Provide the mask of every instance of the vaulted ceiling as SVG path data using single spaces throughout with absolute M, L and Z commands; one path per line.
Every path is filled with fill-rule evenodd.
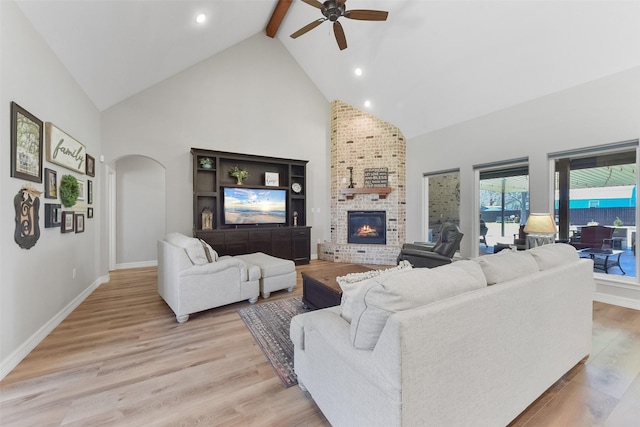
M 293 0 L 283 18 L 273 43 L 282 43 L 328 100 L 340 99 L 394 124 L 409 138 L 635 67 L 640 66 L 640 2 L 607 0 L 601 1 L 506 0 L 502 1 L 347 0 L 346 9 L 373 9 L 390 11 L 386 22 L 369 22 L 340 18 L 348 44 L 347 50 L 339 51 L 329 21 L 294 40 L 289 35 L 322 16 L 319 10 L 299 0 Z M 17 0 L 18 5 L 95 104 L 100 111 L 257 33 L 264 32 L 280 0 L 227 0 L 205 1 L 177 0 Z M 195 24 L 195 17 L 201 11 L 209 16 L 205 25 Z M 363 72 L 360 78 L 353 73 L 358 66 Z

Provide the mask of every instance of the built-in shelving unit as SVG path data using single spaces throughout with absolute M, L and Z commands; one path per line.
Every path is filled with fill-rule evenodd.
M 306 227 L 306 167 L 307 161 L 215 151 L 192 147 L 193 175 L 193 235 L 206 241 L 221 255 L 234 255 L 259 251 L 282 258 L 291 259 L 298 264 L 308 263 L 310 259 L 310 227 Z M 242 187 L 286 190 L 286 207 L 287 217 L 285 224 L 226 225 L 223 220 L 223 192 L 225 187 Z M 230 172 L 234 166 L 249 172 L 249 176 L 240 186 Z M 213 216 L 211 227 L 203 226 L 203 217 L 202 212 L 210 209 Z M 266 173 L 277 174 L 278 180 L 277 185 L 266 185 L 265 179 Z M 211 162 L 203 162 L 205 158 Z

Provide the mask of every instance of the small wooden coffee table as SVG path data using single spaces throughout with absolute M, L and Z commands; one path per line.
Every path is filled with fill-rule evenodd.
M 336 263 L 323 270 L 308 273 L 302 272 L 303 286 L 303 296 L 302 298 L 304 306 L 314 310 L 333 306 L 340 305 L 341 299 L 342 291 L 335 278 L 351 273 L 358 273 L 372 270 L 372 268 L 354 264 L 345 264 Z

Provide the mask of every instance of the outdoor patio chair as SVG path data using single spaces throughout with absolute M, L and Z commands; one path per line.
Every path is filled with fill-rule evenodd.
M 569 243 L 578 249 L 592 248 L 591 249 L 612 249 L 612 239 L 614 228 L 598 225 L 594 226 L 588 226 L 582 227 L 579 241 L 572 241 Z

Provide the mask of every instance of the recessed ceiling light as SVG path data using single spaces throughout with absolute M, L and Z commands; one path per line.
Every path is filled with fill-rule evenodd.
M 356 76 L 361 76 L 363 72 L 361 68 L 355 68 L 354 72 Z
M 202 13 L 201 13 L 196 16 L 196 22 L 200 24 L 204 23 L 205 22 L 207 17 L 206 14 Z
M 367 99 L 364 103 L 364 106 L 368 108 L 369 107 L 371 106 L 371 102 L 368 100 Z

